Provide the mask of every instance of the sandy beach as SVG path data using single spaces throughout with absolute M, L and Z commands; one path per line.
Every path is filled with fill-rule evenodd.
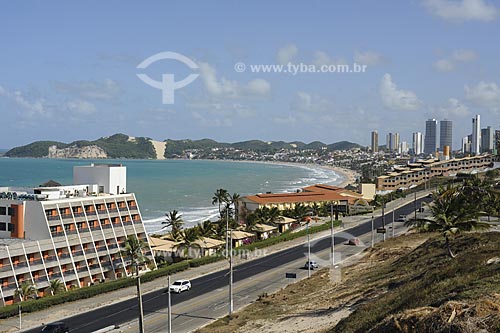
M 244 163 L 258 163 L 278 165 L 315 168 L 325 169 L 333 171 L 343 178 L 343 181 L 336 185 L 340 187 L 344 187 L 350 184 L 356 183 L 356 179 L 361 176 L 356 171 L 349 169 L 333 166 L 314 164 L 296 163 L 292 162 L 268 161 L 263 161 L 241 160 L 224 160 L 225 162 Z

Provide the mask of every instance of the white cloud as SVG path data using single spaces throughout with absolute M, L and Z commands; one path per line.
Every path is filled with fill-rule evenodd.
M 206 127 L 230 127 L 233 125 L 231 119 L 227 118 L 223 118 L 223 119 L 211 117 L 207 117 L 199 112 L 195 111 L 191 113 L 194 119 L 199 122 L 201 126 Z
M 114 81 L 110 79 L 106 79 L 102 82 L 94 81 L 66 82 L 55 82 L 55 87 L 57 91 L 68 94 L 77 96 L 84 99 L 101 100 L 109 100 L 115 98 L 120 91 L 119 85 Z
M 41 98 L 36 98 L 32 100 L 29 98 L 23 95 L 23 93 L 19 91 L 10 91 L 0 85 L 0 96 L 2 96 L 14 103 L 18 106 L 23 110 L 22 115 L 25 118 L 31 118 L 37 116 L 50 116 L 51 112 L 49 111 L 45 100 Z
M 296 45 L 292 44 L 291 44 L 279 49 L 277 53 L 277 60 L 278 64 L 282 64 L 285 65 L 289 63 L 290 62 L 294 62 L 295 59 L 298 53 L 298 49 Z
M 465 105 L 461 103 L 458 99 L 454 98 L 450 98 L 449 100 L 448 98 L 448 104 L 444 106 L 437 109 L 437 110 L 440 115 L 440 116 L 452 118 L 453 117 L 465 117 L 469 115 L 470 113 L 469 108 Z
M 249 81 L 245 88 L 246 92 L 253 95 L 266 95 L 270 93 L 271 87 L 269 82 L 263 79 L 256 79 Z
M 291 109 L 297 111 L 306 113 L 317 112 L 327 112 L 333 110 L 333 102 L 316 94 L 311 94 L 303 91 L 299 91 L 296 96 L 295 99 L 291 104 Z
M 500 111 L 500 87 L 495 83 L 491 82 L 487 82 L 481 81 L 477 85 L 473 87 L 465 86 L 465 94 L 467 99 L 476 104 L 490 109 L 491 110 L 496 112 Z
M 459 50 L 455 50 L 449 57 L 441 59 L 437 61 L 433 64 L 436 69 L 441 72 L 448 72 L 452 71 L 456 69 L 458 63 L 465 63 L 474 61 L 477 57 L 477 53 L 472 50 L 468 50 L 463 49 Z
M 382 78 L 379 88 L 379 92 L 382 99 L 384 105 L 389 108 L 393 110 L 403 110 L 408 111 L 417 110 L 422 104 L 414 92 L 406 90 L 399 90 L 395 83 L 393 83 L 392 78 L 390 74 L 386 73 Z
M 348 63 L 342 58 L 341 57 L 337 58 L 333 58 L 330 56 L 325 52 L 321 51 L 315 51 L 313 55 L 313 64 L 319 67 L 321 66 L 338 65 L 343 65 Z
M 275 117 L 273 118 L 273 122 L 279 124 L 288 125 L 295 124 L 297 121 L 297 117 L 291 116 L 293 115 L 287 115 L 289 116 L 281 117 Z
M 436 69 L 437 70 L 441 72 L 449 72 L 454 70 L 455 68 L 455 66 L 453 62 L 447 59 L 440 59 L 433 64 Z
M 84 100 L 73 100 L 66 103 L 66 105 L 67 109 L 73 114 L 71 115 L 87 115 L 94 114 L 97 110 L 94 104 Z
M 451 0 L 424 0 L 423 3 L 427 10 L 432 14 L 449 21 L 483 21 L 485 22 L 495 20 L 498 14 L 498 9 L 487 0 L 463 0 L 459 1 Z
M 461 50 L 455 50 L 452 55 L 452 58 L 457 61 L 464 62 L 469 62 L 474 60 L 477 58 L 477 54 L 476 52 L 472 50 L 467 50 L 463 49 Z
M 214 67 L 207 63 L 199 62 L 200 76 L 207 91 L 211 96 L 228 98 L 251 97 L 260 97 L 268 95 L 271 89 L 269 82 L 263 79 L 254 79 L 245 84 L 241 84 L 236 81 L 232 81 L 225 78 L 218 78 L 216 70 Z
M 376 52 L 372 51 L 360 52 L 356 51 L 354 55 L 354 60 L 356 63 L 363 64 L 369 66 L 373 66 L 378 65 L 384 62 L 384 57 L 380 54 Z

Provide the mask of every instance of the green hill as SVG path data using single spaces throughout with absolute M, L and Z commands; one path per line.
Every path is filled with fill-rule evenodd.
M 103 137 L 93 141 L 78 140 L 68 144 L 54 141 L 39 141 L 23 146 L 14 148 L 6 152 L 4 156 L 11 157 L 47 157 L 49 146 L 55 146 L 60 149 L 70 147 L 81 147 L 93 145 L 99 146 L 101 148 L 106 152 L 109 158 L 139 158 L 143 159 L 152 158 L 156 158 L 156 154 L 153 146 L 151 143 L 149 138 L 137 137 L 133 141 L 129 141 L 129 136 L 122 134 L 116 134 L 109 137 Z

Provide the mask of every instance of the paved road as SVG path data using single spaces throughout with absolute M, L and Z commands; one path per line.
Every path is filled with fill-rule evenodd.
M 68 318 L 61 320 L 67 323 L 73 333 L 88 333 L 112 325 L 118 325 L 129 322 L 137 317 L 137 304 L 135 298 L 131 299 Z M 291 262 L 305 261 L 305 247 L 301 245 L 271 254 L 264 257 L 235 266 L 234 277 L 235 284 L 241 283 L 245 280 L 254 278 L 256 280 L 279 267 Z M 189 318 L 188 309 L 185 304 L 195 306 L 200 304 L 192 304 L 200 300 L 211 301 L 214 291 L 226 290 L 228 281 L 227 270 L 222 270 L 192 280 L 193 290 L 172 297 L 172 305 L 175 311 L 180 304 L 185 311 L 176 314 L 176 317 Z M 167 297 L 161 290 L 143 295 L 144 310 L 146 317 L 151 314 L 165 312 L 167 305 Z M 311 252 L 315 254 L 324 253 L 331 247 L 329 236 L 312 242 Z M 369 221 L 348 229 L 349 234 L 356 238 L 371 233 L 371 222 Z M 412 202 L 396 210 L 394 214 L 396 218 L 400 215 L 407 215 L 414 212 L 414 203 Z M 340 232 L 335 238 L 335 243 L 340 244 L 346 241 L 346 236 Z M 375 228 L 382 226 L 382 217 L 375 217 L 374 222 Z M 213 307 L 225 305 L 218 297 L 214 297 Z M 392 219 L 392 214 L 385 216 L 386 226 Z M 420 201 L 428 201 L 428 198 L 417 200 L 416 206 L 420 208 Z M 245 295 L 240 295 L 244 302 L 249 303 L 254 299 L 244 299 Z M 41 328 L 39 327 L 25 332 L 39 332 Z M 208 321 L 216 318 L 215 317 L 197 318 Z M 382 237 L 377 235 L 377 241 Z

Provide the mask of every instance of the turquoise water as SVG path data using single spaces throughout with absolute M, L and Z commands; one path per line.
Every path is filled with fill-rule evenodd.
M 217 216 L 217 208 L 210 203 L 213 193 L 219 188 L 224 188 L 232 194 L 248 195 L 257 193 L 294 191 L 298 188 L 317 183 L 339 184 L 343 179 L 333 171 L 316 167 L 289 165 L 223 161 L 185 160 L 88 160 L 54 159 L 0 158 L 0 186 L 24 186 L 35 187 L 51 179 L 64 185 L 72 183 L 73 166 L 93 163 L 121 163 L 127 167 L 127 191 L 135 192 L 148 233 L 160 230 L 165 213 L 174 209 L 180 211 L 187 226 Z

